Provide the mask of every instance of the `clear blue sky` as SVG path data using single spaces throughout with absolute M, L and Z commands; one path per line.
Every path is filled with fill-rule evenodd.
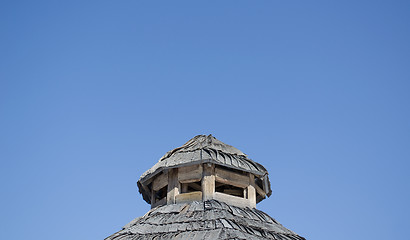
M 270 173 L 274 195 L 257 206 L 286 226 L 310 240 L 381 239 L 408 239 L 410 206 L 410 1 L 351 0 L 343 1 L 266 1 L 156 1 L 126 0 L 119 1 L 2 1 L 0 9 L 0 169 L 0 222 L 2 239 L 79 239 L 100 240 L 115 232 L 131 220 L 146 213 L 150 209 L 137 191 L 136 182 L 142 173 L 156 163 L 165 152 L 181 145 L 197 134 L 212 134 L 222 141 L 238 148 L 266 167 Z

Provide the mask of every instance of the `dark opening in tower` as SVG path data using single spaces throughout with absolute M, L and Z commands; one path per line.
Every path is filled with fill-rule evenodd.
M 242 188 L 227 184 L 216 181 L 215 184 L 215 191 L 218 192 L 234 196 L 243 198 L 247 197 L 245 195 L 245 188 Z

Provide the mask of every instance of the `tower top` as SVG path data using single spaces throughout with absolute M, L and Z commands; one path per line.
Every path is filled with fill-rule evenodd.
M 263 166 L 251 160 L 241 151 L 216 139 L 211 135 L 197 135 L 182 146 L 166 153 L 154 166 L 143 174 L 138 182 L 139 191 L 143 194 L 144 200 L 151 204 L 151 210 L 143 216 L 136 218 L 123 227 L 120 231 L 109 236 L 106 240 L 144 239 L 248 239 L 261 240 L 265 239 L 298 240 L 306 239 L 283 226 L 276 220 L 256 208 L 256 204 L 271 194 L 268 172 Z
M 261 165 L 248 158 L 246 154 L 234 147 L 220 141 L 211 135 L 198 135 L 193 138 L 180 147 L 174 149 L 168 152 L 151 168 L 142 174 L 138 182 L 139 190 L 146 202 L 150 203 L 152 207 L 168 204 L 193 201 L 214 199 L 234 205 L 246 207 L 255 207 L 257 202 L 261 201 L 267 196 L 271 195 L 270 183 L 267 170 Z

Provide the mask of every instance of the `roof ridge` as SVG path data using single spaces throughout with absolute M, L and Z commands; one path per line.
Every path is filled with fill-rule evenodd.
M 186 152 L 203 149 L 208 148 L 221 151 L 222 152 L 235 155 L 248 157 L 247 156 L 247 155 L 238 149 L 221 141 L 217 139 L 211 134 L 207 135 L 198 135 L 194 137 L 181 146 L 169 151 L 164 155 L 161 157 L 159 161 L 162 161 L 178 152 Z

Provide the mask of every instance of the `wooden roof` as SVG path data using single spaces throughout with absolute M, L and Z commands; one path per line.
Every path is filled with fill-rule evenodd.
M 162 170 L 176 167 L 187 166 L 202 163 L 206 163 L 208 162 L 247 172 L 253 173 L 258 176 L 263 176 L 268 174 L 267 170 L 261 165 L 248 158 L 247 155 L 234 147 L 220 141 L 211 135 L 197 135 L 182 146 L 172 150 L 167 153 L 160 159 L 158 163 L 141 175 L 139 182 L 143 182 L 147 179 L 155 175 Z
M 108 240 L 149 239 L 189 239 L 193 240 L 200 239 L 267 239 L 292 240 L 306 240 L 285 227 L 265 213 L 256 209 L 236 207 L 214 200 L 208 200 L 210 201 L 175 204 L 154 208 L 142 217 L 137 218 L 126 225 L 118 232 L 105 239 Z
M 271 193 L 270 184 L 267 170 L 260 164 L 251 160 L 246 154 L 234 147 L 220 141 L 211 135 L 198 135 L 193 138 L 180 147 L 174 149 L 168 152 L 151 168 L 142 174 L 142 175 L 138 181 L 139 192 L 143 195 L 144 200 L 150 203 L 150 192 L 147 188 L 147 183 L 158 174 L 165 170 L 181 167 L 205 163 L 210 163 L 254 174 L 256 177 L 261 178 L 266 190 L 266 195 L 270 197 Z

